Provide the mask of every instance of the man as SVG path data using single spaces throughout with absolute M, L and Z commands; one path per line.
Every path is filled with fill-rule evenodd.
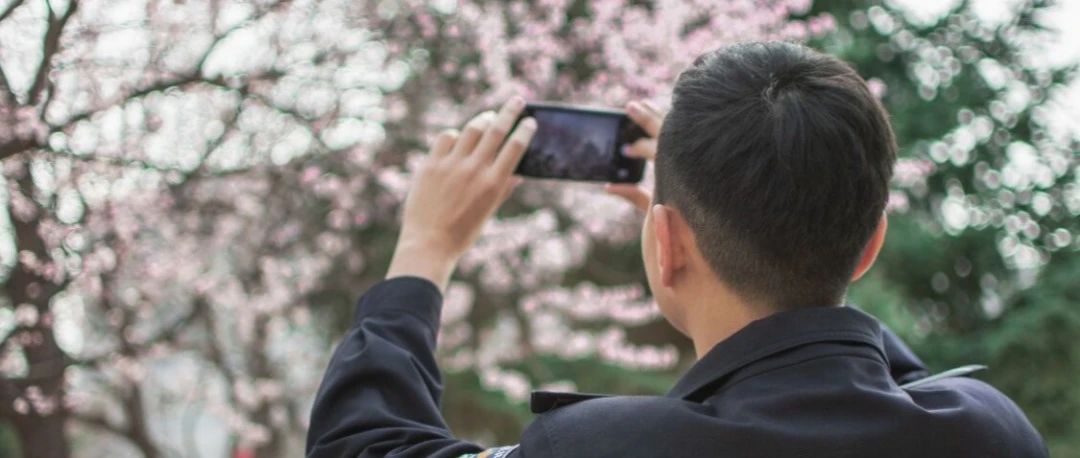
M 314 404 L 307 448 L 309 456 L 480 457 L 659 457 L 663 456 L 814 457 L 1035 457 L 1048 455 L 1042 440 L 1016 405 L 989 385 L 970 378 L 953 377 L 900 386 L 927 375 L 922 363 L 875 319 L 842 303 L 847 286 L 869 270 L 884 241 L 887 225 L 884 208 L 897 147 L 885 112 L 853 69 L 835 59 L 790 43 L 749 43 L 724 48 L 702 56 L 678 78 L 667 118 L 648 104 L 630 102 L 627 113 L 655 139 L 636 142 L 627 154 L 656 160 L 655 196 L 627 184 L 608 187 L 646 211 L 642 237 L 643 260 L 649 284 L 664 318 L 693 341 L 698 360 L 664 398 L 534 393 L 531 407 L 540 415 L 524 432 L 518 445 L 487 450 L 452 437 L 439 412 L 440 376 L 433 355 L 442 292 L 460 255 L 474 242 L 482 225 L 521 179 L 511 175 L 536 127 L 528 118 L 509 134 L 524 102 L 514 98 L 496 114 L 484 113 L 469 122 L 461 133 L 443 132 L 434 142 L 405 202 L 401 235 L 385 281 L 371 288 L 358 303 L 355 326 L 336 350 Z

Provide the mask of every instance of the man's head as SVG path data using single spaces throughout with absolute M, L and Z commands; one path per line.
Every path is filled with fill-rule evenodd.
M 684 331 L 681 308 L 698 298 L 679 282 L 714 280 L 744 302 L 776 310 L 839 304 L 849 283 L 870 266 L 884 235 L 883 213 L 897 148 L 885 111 L 853 69 L 839 60 L 793 43 L 771 42 L 738 44 L 707 53 L 681 74 L 675 85 L 672 106 L 663 123 L 658 142 L 654 206 L 647 217 L 643 237 L 643 253 L 652 288 L 667 318 Z

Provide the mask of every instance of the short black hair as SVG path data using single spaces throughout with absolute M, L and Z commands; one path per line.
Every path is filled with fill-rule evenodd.
M 716 276 L 742 297 L 780 309 L 835 305 L 842 301 L 856 264 L 883 214 L 896 155 L 895 138 L 885 110 L 855 70 L 844 62 L 801 45 L 785 42 L 752 42 L 728 46 L 702 55 L 677 78 L 670 110 L 660 131 L 656 169 L 655 202 L 671 205 L 687 219 L 699 247 Z

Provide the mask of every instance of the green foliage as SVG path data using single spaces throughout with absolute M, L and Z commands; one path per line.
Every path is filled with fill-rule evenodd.
M 987 358 L 996 369 L 988 377 L 989 381 L 1007 392 L 1014 393 L 1016 399 L 1028 413 L 1038 429 L 1049 439 L 1056 452 L 1054 456 L 1080 456 L 1080 419 L 1076 414 L 1080 409 L 1080 392 L 1075 381 L 1080 377 L 1080 352 L 1077 348 L 1075 337 L 1080 331 L 1080 291 L 1076 287 L 1076 279 L 1080 277 L 1080 256 L 1062 256 L 1054 259 L 1036 285 L 1018 294 L 1014 299 L 1008 319 L 1000 319 L 988 326 L 975 336 Z
M 503 394 L 486 390 L 481 383 L 477 374 L 473 372 L 447 372 L 444 376 L 445 391 L 442 401 L 442 409 L 447 421 L 453 428 L 456 435 L 487 445 L 509 444 L 516 443 L 524 425 L 528 424 L 532 417 L 527 404 L 515 402 L 507 398 Z
M 508 398 L 502 394 L 485 391 L 476 374 L 469 372 L 452 372 L 446 374 L 443 410 L 448 422 L 456 428 L 454 432 L 486 444 L 503 444 L 516 442 L 523 427 L 533 419 L 527 402 L 519 402 Z M 589 358 L 570 360 L 545 355 L 527 359 L 506 368 L 530 374 L 537 380 L 573 380 L 576 385 L 576 391 L 590 393 L 615 393 L 629 395 L 656 395 L 665 393 L 672 387 L 676 378 L 674 373 L 667 372 L 634 370 Z
M 1073 340 L 1080 332 L 1080 310 L 1075 279 L 1080 277 L 1080 260 L 1075 243 L 1056 246 L 1049 234 L 1066 234 L 1075 241 L 1078 219 L 1064 202 L 1068 189 L 1076 183 L 1077 140 L 1050 139 L 1037 109 L 1051 92 L 1076 74 L 1073 68 L 1041 69 L 1028 64 L 1022 38 L 1047 33 L 1033 20 L 1047 5 L 1043 2 L 1024 2 L 1013 20 L 993 27 L 979 24 L 966 1 L 932 24 L 911 24 L 899 10 L 886 4 L 858 5 L 838 0 L 815 2 L 815 11 L 829 11 L 838 18 L 838 31 L 813 44 L 852 63 L 863 76 L 884 82 L 888 89 L 883 99 L 892 116 L 903 158 L 932 160 L 936 167 L 925 182 L 905 190 L 912 206 L 908 212 L 891 216 L 887 244 L 872 274 L 852 288 L 850 299 L 888 323 L 909 342 L 934 371 L 969 363 L 985 363 L 991 370 L 981 377 L 1014 399 L 1048 441 L 1053 456 L 1080 456 L 1080 391 L 1075 382 L 1080 376 L 1080 348 Z M 1010 148 L 1033 146 L 1041 164 L 1064 161 L 1049 181 L 1001 183 L 1000 177 L 1009 172 Z M 987 217 L 958 228 L 948 226 L 941 203 L 950 196 Z M 965 151 L 958 147 L 956 133 L 978 118 L 990 121 L 992 131 Z M 1027 103 L 1005 110 L 1002 104 L 1009 87 L 1031 95 Z M 1008 247 L 1027 246 L 1042 259 L 1034 265 L 1018 262 Z M 987 76 L 980 66 L 1001 66 L 1009 82 L 1002 84 Z M 1033 195 L 1048 196 L 1051 208 L 1035 208 Z M 938 75 L 927 80 L 927 68 L 934 68 Z M 1031 226 L 1027 235 L 1019 226 Z
M 0 422 L 0 457 L 12 457 L 21 455 L 18 438 L 12 426 L 7 422 Z

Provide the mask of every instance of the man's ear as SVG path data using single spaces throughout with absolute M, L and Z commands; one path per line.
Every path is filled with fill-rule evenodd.
M 876 230 L 864 248 L 858 263 L 852 275 L 851 282 L 855 282 L 859 279 L 868 271 L 875 261 L 884 243 L 888 225 L 887 215 L 883 213 Z
M 686 255 L 685 238 L 675 226 L 681 222 L 681 216 L 673 209 L 661 204 L 652 206 L 652 212 L 655 235 L 657 259 L 659 263 L 661 283 L 665 287 L 673 287 L 675 276 L 686 264 Z

